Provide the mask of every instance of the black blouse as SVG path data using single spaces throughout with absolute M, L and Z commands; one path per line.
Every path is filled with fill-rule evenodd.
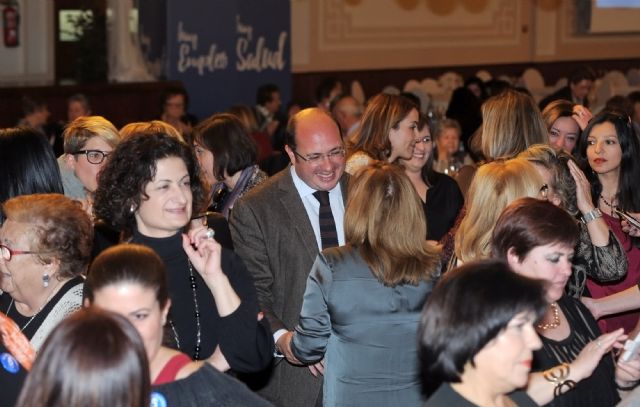
M 562 341 L 557 341 L 540 336 L 544 347 L 534 352 L 534 362 L 532 371 L 543 371 L 558 365 L 563 362 L 571 363 L 588 343 L 595 339 L 601 334 L 598 326 L 589 310 L 579 301 L 572 297 L 564 296 L 557 302 L 570 324 L 570 335 Z M 615 368 L 612 353 L 604 355 L 591 376 L 577 383 L 575 388 L 553 399 L 547 406 L 564 407 L 573 406 L 577 407 L 588 406 L 613 406 L 620 400 L 615 384 Z
M 218 313 L 213 295 L 195 268 L 193 270 L 196 287 L 195 291 L 199 309 L 201 330 L 200 359 L 205 359 L 212 355 L 218 345 L 232 369 L 238 372 L 254 372 L 262 370 L 271 362 L 274 346 L 270 329 L 265 319 L 258 323 L 257 318 L 259 310 L 254 286 L 242 261 L 232 252 L 223 247 L 221 261 L 222 267 L 236 293 L 241 300 L 241 304 L 237 310 L 225 317 L 221 317 Z M 161 257 L 165 264 L 168 276 L 169 294 L 172 302 L 169 317 L 175 328 L 180 346 L 174 341 L 169 341 L 167 345 L 178 349 L 193 358 L 195 353 L 197 330 L 197 319 L 195 313 L 194 297 L 189 277 L 189 263 L 188 258 L 182 247 L 181 232 L 167 238 L 153 238 L 145 236 L 135 231 L 131 242 L 141 244 L 151 248 Z M 172 330 L 168 330 L 169 336 L 174 336 Z
M 436 173 L 432 175 L 436 181 L 427 191 L 426 201 L 423 205 L 427 222 L 427 240 L 432 240 L 439 241 L 449 230 L 454 224 L 459 212 L 464 203 L 464 198 L 455 180 L 444 174 Z

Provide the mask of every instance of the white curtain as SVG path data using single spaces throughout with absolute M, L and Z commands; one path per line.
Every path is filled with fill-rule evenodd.
M 139 45 L 138 39 L 131 35 L 129 28 L 129 23 L 130 13 L 133 5 L 132 0 L 108 0 L 107 4 L 108 10 L 107 14 L 108 18 L 108 35 L 107 39 L 108 57 L 108 64 L 109 70 L 108 77 L 109 81 L 118 82 L 128 82 L 151 81 L 156 80 L 147 68 L 141 51 Z

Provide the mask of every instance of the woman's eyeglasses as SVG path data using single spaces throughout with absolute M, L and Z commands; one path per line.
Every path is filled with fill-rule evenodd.
M 13 256 L 28 254 L 44 254 L 48 252 L 30 251 L 14 250 L 7 246 L 2 244 L 0 244 L 0 250 L 1 256 L 5 261 L 9 261 L 11 260 Z
M 104 160 L 111 152 L 106 152 L 98 150 L 79 150 L 75 152 L 74 151 L 73 155 L 77 155 L 82 154 L 86 155 L 87 161 L 92 164 L 101 164 Z

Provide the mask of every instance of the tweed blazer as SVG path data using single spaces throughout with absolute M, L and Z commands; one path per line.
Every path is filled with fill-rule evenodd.
M 289 166 L 249 192 L 236 202 L 230 217 L 230 228 L 236 253 L 242 258 L 254 280 L 260 305 L 274 332 L 280 329 L 293 330 L 297 324 L 301 309 L 308 275 L 319 252 L 312 226 L 301 198 L 295 188 Z M 282 360 L 278 360 L 263 395 L 277 405 L 288 406 L 314 405 L 318 396 L 322 379 L 314 378 L 306 367 L 295 367 Z M 342 195 L 345 203 L 349 176 L 345 172 L 340 181 Z

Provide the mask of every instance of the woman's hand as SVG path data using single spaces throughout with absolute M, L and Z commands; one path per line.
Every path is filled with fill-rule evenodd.
M 582 132 L 586 128 L 589 122 L 593 116 L 591 112 L 585 107 L 581 105 L 574 105 L 573 110 L 572 118 L 577 122 Z
M 203 226 L 190 230 L 188 234 L 183 234 L 183 248 L 193 266 L 208 284 L 213 283 L 221 277 L 225 277 L 221 267 L 221 246 L 211 237 L 207 235 L 209 230 Z
M 640 380 L 640 357 L 636 354 L 632 359 L 626 362 L 621 359 L 623 358 L 618 358 L 616 365 L 615 374 L 615 380 L 619 387 L 627 388 L 632 386 Z
M 209 229 L 200 228 L 189 231 L 188 235 L 183 234 L 183 248 L 193 266 L 204 280 L 213 295 L 219 315 L 224 318 L 237 310 L 241 303 L 241 301 L 231 284 L 227 276 L 223 271 L 221 265 L 221 258 L 222 248 L 213 238 L 208 232 Z
M 594 209 L 591 193 L 591 185 L 584 174 L 573 160 L 568 160 L 568 167 L 573 178 L 576 184 L 576 195 L 578 208 L 583 215 Z
M 623 327 L 617 330 L 600 336 L 586 345 L 575 360 L 571 364 L 572 380 L 578 382 L 590 376 L 598 365 L 602 357 L 614 348 L 623 348 L 622 342 L 628 338 L 624 333 Z
M 324 357 L 321 361 L 311 365 L 307 365 L 311 373 L 314 377 L 318 377 L 320 375 L 324 375 L 324 367 L 325 369 L 324 362 Z
M 622 218 L 621 221 L 622 231 L 634 237 L 640 237 L 640 228 L 638 228 L 629 223 L 626 219 Z M 640 213 L 627 213 L 631 216 L 636 219 L 640 219 Z
M 216 369 L 221 372 L 225 372 L 229 370 L 230 366 L 227 361 L 225 357 L 222 353 L 218 344 L 213 354 L 209 357 L 207 361 Z

